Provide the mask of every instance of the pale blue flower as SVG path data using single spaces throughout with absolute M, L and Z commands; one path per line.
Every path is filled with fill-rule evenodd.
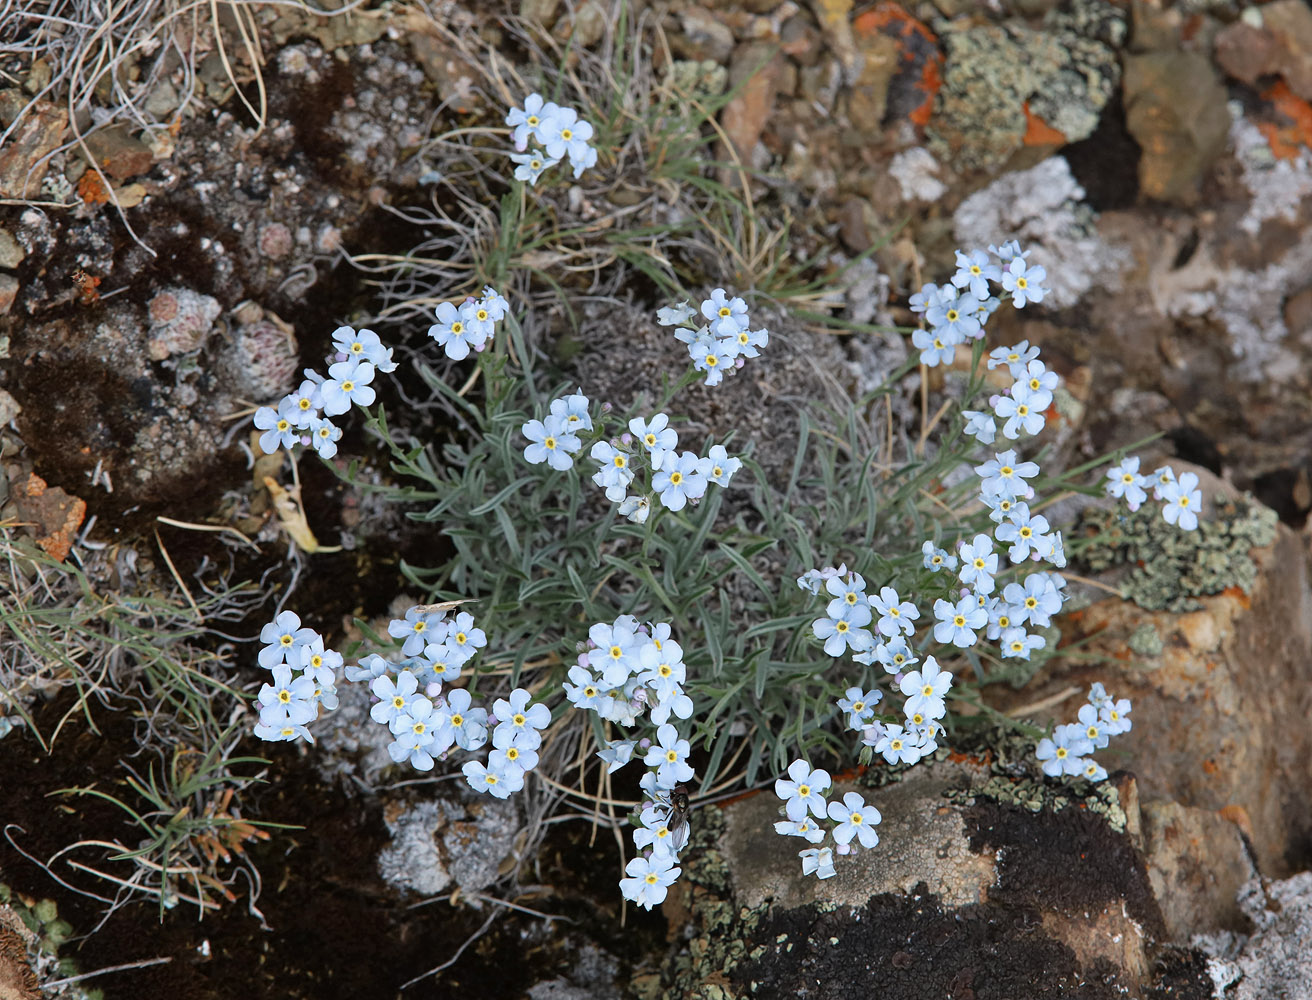
M 713 339 L 701 338 L 691 344 L 689 350 L 696 369 L 706 373 L 705 385 L 712 387 L 720 384 L 725 372 L 733 367 L 733 357 L 727 351 L 721 342 Z
M 396 369 L 396 364 L 392 359 L 392 350 L 384 346 L 375 332 L 368 329 L 361 329 L 357 332 L 348 326 L 342 326 L 333 331 L 333 343 L 338 352 L 346 355 L 348 360 L 361 360 L 371 362 L 379 372 L 388 373 Z M 305 392 L 304 384 L 300 391 Z
M 430 643 L 441 643 L 445 640 L 448 629 L 448 624 L 445 619 L 445 611 L 427 611 L 418 606 L 414 606 L 406 610 L 402 619 L 394 619 L 389 622 L 388 634 L 394 638 L 403 639 L 402 653 L 407 656 L 417 656 L 423 653 L 425 646 Z
M 431 734 L 422 734 L 406 730 L 388 745 L 388 754 L 395 763 L 409 762 L 416 770 L 426 772 L 434 767 L 434 758 L 430 752 L 433 742 Z
M 462 766 L 462 770 L 470 787 L 479 792 L 486 792 L 498 798 L 505 799 L 523 787 L 524 773 L 523 768 L 504 766 L 500 769 L 486 766 L 478 761 L 469 761 Z
M 548 726 L 551 721 L 551 714 L 546 705 L 540 704 L 530 705 L 531 694 L 525 688 L 515 688 L 507 699 L 498 699 L 494 704 L 494 715 L 499 721 L 501 725 L 523 734 L 526 746 L 536 748 L 541 742 L 540 730 Z
M 710 330 L 717 338 L 732 338 L 748 326 L 748 307 L 741 297 L 729 297 L 724 288 L 716 288 L 711 292 L 710 297 L 701 303 L 701 314 L 708 322 Z
M 639 850 L 650 847 L 654 856 L 661 856 L 667 859 L 676 858 L 675 834 L 668 826 L 669 814 L 667 810 L 648 804 L 642 810 L 639 818 L 641 825 L 633 830 L 634 847 Z
M 875 713 L 875 707 L 882 698 L 882 692 L 877 689 L 863 691 L 859 686 L 846 689 L 845 697 L 838 700 L 837 704 L 840 709 L 848 714 L 847 724 L 850 729 L 862 730 Z
M 701 460 L 701 472 L 711 481 L 722 487 L 727 487 L 733 475 L 738 471 L 742 464 L 739 458 L 729 456 L 724 446 L 718 444 L 710 446 L 706 457 Z
M 293 611 L 282 611 L 273 622 L 264 625 L 260 634 L 260 641 L 266 644 L 259 652 L 258 659 L 260 666 L 271 669 L 284 661 L 295 667 L 299 662 L 299 649 L 321 637 L 315 630 L 301 626 L 299 617 Z
M 622 893 L 625 898 L 648 910 L 664 901 L 668 892 L 668 886 L 678 879 L 682 869 L 673 865 L 673 856 L 654 853 L 650 858 L 637 857 L 631 860 L 624 869 L 629 877 L 620 880 L 619 885 Z
M 581 665 L 574 665 L 568 672 L 568 681 L 562 685 L 568 699 L 577 709 L 595 709 L 599 700 L 604 696 L 597 679 L 587 668 Z
M 535 419 L 525 422 L 520 431 L 530 443 L 523 451 L 524 459 L 530 464 L 540 464 L 546 461 L 553 470 L 561 471 L 572 468 L 574 461 L 572 455 L 583 447 L 580 439 L 571 432 L 564 419 L 550 414 L 545 421 Z
M 531 186 L 535 186 L 536 182 L 545 171 L 558 164 L 560 160 L 547 157 L 541 150 L 534 149 L 530 152 L 509 154 L 511 160 L 517 164 L 513 172 L 514 178 L 527 183 Z
M 472 707 L 472 696 L 465 688 L 448 691 L 444 704 L 439 707 L 434 716 L 438 729 L 434 739 L 443 751 L 454 743 L 466 750 L 477 750 L 487 741 L 487 714 L 485 709 Z
M 935 640 L 945 644 L 950 643 L 960 648 L 967 648 L 975 643 L 978 637 L 974 630 L 985 627 L 989 616 L 973 596 L 968 596 L 962 598 L 954 605 L 943 599 L 937 600 L 934 605 L 934 613 L 938 620 L 933 632 Z
M 834 865 L 832 847 L 807 849 L 798 853 L 802 861 L 803 876 L 814 874 L 820 879 L 824 879 L 835 876 L 836 872 Z
M 540 137 L 546 152 L 549 156 L 558 160 L 567 156 L 576 169 L 580 163 L 587 163 L 590 158 L 595 162 L 595 151 L 589 156 L 589 141 L 593 136 L 593 127 L 586 121 L 580 120 L 576 112 L 569 108 L 560 108 L 556 113 L 545 119 L 539 129 Z
M 599 464 L 599 469 L 592 477 L 593 483 L 604 489 L 607 498 L 617 504 L 625 499 L 628 486 L 635 476 L 629 465 L 629 455 L 606 441 L 596 441 L 589 452 L 591 458 Z
M 423 696 L 417 694 L 418 679 L 410 670 L 402 670 L 394 682 L 390 676 L 384 674 L 374 679 L 370 685 L 370 691 L 381 700 L 372 706 L 371 717 L 376 722 L 389 725 L 399 716 L 407 711 L 411 702 Z
M 935 367 L 941 363 L 950 365 L 955 355 L 956 342 L 947 339 L 936 330 L 917 329 L 913 332 L 912 339 L 913 346 L 921 351 L 919 361 L 929 367 Z
M 908 697 L 903 709 L 908 716 L 921 712 L 929 719 L 942 718 L 946 711 L 945 696 L 953 681 L 953 676 L 950 672 L 941 670 L 933 656 L 927 656 L 922 670 L 908 672 L 900 682 L 899 691 Z
M 935 546 L 932 541 L 927 540 L 922 545 L 923 566 L 933 572 L 938 572 L 943 569 L 956 569 L 957 559 L 945 550 Z
M 1081 775 L 1084 768 L 1083 756 L 1093 751 L 1092 745 L 1079 731 L 1078 727 L 1058 726 L 1054 731 L 1052 738 L 1043 738 L 1038 744 L 1035 757 L 1042 762 L 1042 769 L 1045 774 L 1052 777 Z
M 337 454 L 338 448 L 337 443 L 342 436 L 342 429 L 325 417 L 314 416 L 311 420 L 308 428 L 312 447 L 323 460 L 331 460 Z
M 730 343 L 734 356 L 752 358 L 758 357 L 761 349 L 765 348 L 768 344 L 769 336 L 768 330 L 764 328 L 752 331 L 744 327 L 731 337 L 721 339 Z
M 486 644 L 486 636 L 482 629 L 474 627 L 474 617 L 466 612 L 460 612 L 449 624 L 445 639 L 445 645 L 458 653 L 462 663 L 473 657 L 477 649 L 483 648 Z
M 963 584 L 970 587 L 978 594 L 991 594 L 995 587 L 995 578 L 998 568 L 998 555 L 993 552 L 993 541 L 987 535 L 977 534 L 971 543 L 961 542 L 958 551 L 961 562 L 959 578 Z
M 1091 758 L 1086 758 L 1084 762 L 1084 768 L 1080 775 L 1087 780 L 1093 782 L 1101 781 L 1107 779 L 1107 772 L 1104 768 Z
M 999 542 L 1011 544 L 1008 553 L 1011 563 L 1019 563 L 1028 559 L 1032 550 L 1040 552 L 1047 548 L 1050 541 L 1047 537 L 1050 527 L 1046 518 L 1042 515 L 1031 515 L 1026 503 L 1017 503 L 1011 511 L 1007 522 L 999 525 L 995 532 L 995 536 Z
M 902 725 L 892 724 L 886 726 L 883 733 L 874 745 L 875 752 L 882 755 L 889 764 L 916 764 L 923 756 L 921 740 L 908 733 Z
M 466 322 L 459 309 L 449 301 L 436 306 L 435 313 L 438 323 L 429 327 L 428 333 L 452 360 L 464 360 L 469 354 L 472 346 L 480 342 L 478 337 L 469 329 Z
M 470 298 L 460 305 L 459 311 L 468 331 L 471 346 L 478 351 L 483 350 L 486 341 L 494 335 L 494 322 L 491 309 L 480 300 Z
M 787 778 L 779 777 L 775 783 L 775 794 L 785 802 L 785 812 L 790 820 L 801 822 L 810 813 L 821 819 L 826 816 L 825 792 L 832 784 L 831 775 L 824 769 L 812 769 L 806 761 L 798 759 L 792 762 L 787 769 Z
M 531 730 L 527 733 L 507 724 L 500 724 L 492 731 L 492 743 L 495 749 L 489 754 L 488 765 L 495 770 L 519 767 L 522 772 L 531 771 L 539 764 L 537 733 Z
M 1164 519 L 1169 523 L 1178 525 L 1182 530 L 1195 530 L 1198 524 L 1197 511 L 1201 510 L 1201 490 L 1197 488 L 1199 481 L 1197 475 L 1191 472 L 1183 472 L 1177 480 L 1166 484 L 1161 490 L 1161 499 L 1164 503 L 1163 512 Z
M 983 480 L 981 492 L 994 493 L 1013 499 L 1027 496 L 1031 488 L 1025 480 L 1038 474 L 1039 466 L 1032 462 L 1018 462 L 1015 450 L 1008 450 L 997 454 L 995 458 L 981 465 L 975 467 L 975 471 Z
M 619 514 L 636 524 L 644 524 L 650 515 L 651 501 L 649 497 L 643 496 L 626 496 L 624 500 L 620 502 L 617 509 Z
M 259 440 L 260 450 L 270 455 L 280 448 L 289 450 L 300 442 L 300 430 L 297 421 L 301 418 L 294 399 L 286 397 L 280 401 L 277 411 L 268 406 L 257 408 L 253 421 L 257 429 L 264 431 Z
M 601 673 L 603 685 L 607 687 L 623 687 L 633 672 L 640 668 L 640 655 L 645 642 L 637 633 L 637 621 L 630 616 L 620 616 L 612 624 L 594 623 L 589 630 L 589 638 L 596 648 L 588 653 L 589 667 Z
M 669 427 L 669 416 L 659 411 L 649 421 L 638 417 L 632 418 L 628 423 L 629 430 L 644 447 L 650 456 L 652 470 L 659 470 L 666 458 L 676 448 L 678 441 L 677 431 Z
M 376 394 L 370 383 L 374 380 L 375 370 L 374 365 L 366 361 L 347 360 L 329 366 L 329 378 L 320 385 L 323 402 L 323 411 L 326 416 L 335 416 L 348 412 L 353 404 L 368 406 L 375 402 Z
M 919 292 L 912 294 L 909 299 L 909 309 L 914 313 L 925 313 L 939 302 L 940 289 L 938 285 L 933 283 L 925 283 Z
M 674 306 L 658 308 L 657 313 L 657 323 L 662 326 L 680 326 L 686 323 L 698 314 L 697 309 L 693 307 L 686 300 Z
M 831 612 L 828 617 L 816 619 L 812 624 L 813 634 L 824 643 L 824 649 L 827 654 L 834 657 L 841 656 L 849 648 L 857 652 L 869 649 L 874 641 L 872 633 L 863 627 L 871 622 L 872 616 L 869 606 L 861 604 L 836 608 L 838 613 Z M 838 602 L 831 602 L 831 607 Z
M 1012 303 L 1015 308 L 1021 309 L 1029 302 L 1038 303 L 1042 301 L 1048 290 L 1041 285 L 1046 276 L 1046 269 L 1040 265 L 1026 266 L 1025 260 L 1020 257 L 1013 257 L 1002 273 L 1001 282 L 1004 290 L 1012 293 Z
M 1017 258 L 1024 260 L 1028 257 L 1031 251 L 1022 251 L 1018 240 L 1011 240 L 999 246 L 989 245 L 988 250 L 999 258 L 1004 265 Z
M 990 370 L 1004 364 L 1008 366 L 1013 379 L 1019 380 L 1026 377 L 1028 363 L 1039 357 L 1040 349 L 1036 346 L 1031 347 L 1027 339 L 1011 347 L 999 347 L 990 352 L 987 363 Z
M 593 422 L 589 413 L 589 399 L 581 391 L 552 400 L 549 407 L 551 415 L 563 420 L 572 433 L 576 434 L 581 431 L 593 429 Z
M 1032 650 L 1046 647 L 1046 640 L 1044 636 L 1027 633 L 1022 626 L 1014 626 L 1004 630 L 1001 634 L 999 644 L 1003 657 L 1011 657 L 1028 660 Z
M 972 296 L 961 296 L 955 287 L 945 286 L 940 292 L 937 302 L 926 311 L 926 320 L 932 326 L 934 335 L 946 344 L 955 344 L 978 335 L 982 326 L 974 314 L 977 300 Z
M 480 305 L 487 309 L 492 320 L 496 322 L 502 321 L 509 310 L 509 302 L 490 285 L 485 285 L 479 300 Z
M 689 740 L 679 738 L 677 731 L 672 724 L 666 723 L 658 728 L 656 741 L 649 749 L 643 761 L 650 767 L 657 768 L 657 782 L 659 787 L 672 788 L 680 783 L 691 780 L 695 772 L 686 760 L 690 752 Z
M 876 628 L 883 636 L 892 637 L 902 633 L 910 635 L 915 633 L 914 621 L 919 618 L 919 609 L 911 601 L 901 601 L 897 591 L 890 587 L 883 587 L 878 597 L 870 600 L 871 607 L 881 616 Z
M 904 638 L 899 636 L 894 638 L 887 642 L 879 643 L 874 651 L 876 660 L 884 667 L 886 673 L 897 674 L 916 664 L 919 660 Z
M 855 838 L 864 848 L 874 848 L 878 843 L 878 837 L 875 826 L 883 820 L 879 810 L 872 805 L 867 805 L 862 796 L 855 792 L 844 793 L 842 802 L 830 801 L 827 807 L 828 817 L 840 824 L 833 831 L 834 840 L 839 844 L 848 844 Z
M 993 415 L 981 411 L 963 410 L 962 414 L 966 419 L 964 431 L 967 435 L 973 437 L 982 444 L 989 445 L 993 444 L 996 438 L 997 428 Z
M 290 394 L 288 398 L 292 401 L 291 413 L 293 417 L 293 421 L 299 429 L 304 430 L 309 428 L 313 419 L 318 415 L 318 411 L 322 406 L 322 399 L 319 384 L 313 380 L 305 379 L 295 393 Z
M 1005 421 L 1001 432 L 1008 440 L 1016 440 L 1022 430 L 1029 435 L 1035 435 L 1041 432 L 1045 424 L 1045 413 L 1053 398 L 1046 390 L 1032 391 L 1025 382 L 1018 382 L 1013 385 L 1010 396 L 998 396 L 994 409 L 998 418 Z
M 656 704 L 651 707 L 649 714 L 651 721 L 659 726 L 667 722 L 671 714 L 680 719 L 685 720 L 691 717 L 695 707 L 691 698 L 677 686 L 669 693 L 659 696 Z
M 1060 383 L 1060 378 L 1056 373 L 1049 370 L 1041 361 L 1031 358 L 1022 365 L 1012 365 L 1011 369 L 1016 380 L 1024 384 L 1034 393 L 1047 393 L 1050 398 Z M 1038 349 L 1034 348 L 1036 355 Z M 1021 369 L 1018 374 L 1017 367 Z
M 535 92 L 526 97 L 523 109 L 512 107 L 505 119 L 505 124 L 513 129 L 512 140 L 516 149 L 522 151 L 527 147 L 528 141 L 532 138 L 542 143 L 543 124 L 559 113 L 560 109 L 555 103 L 545 101 L 541 95 Z
M 683 661 L 683 651 L 679 643 L 668 639 L 660 645 L 651 642 L 641 646 L 638 653 L 638 660 L 641 671 L 638 676 L 638 681 L 652 689 L 660 699 L 672 698 L 686 678 L 686 667 Z
M 595 754 L 607 764 L 607 773 L 612 773 L 629 762 L 632 758 L 638 741 L 632 740 L 616 740 L 608 742 L 606 747 Z
M 837 600 L 830 602 L 830 615 L 835 616 L 843 607 L 868 606 L 869 602 L 865 593 L 866 583 L 863 577 L 855 572 L 845 573 L 845 565 L 837 571 L 825 577 L 825 590 Z
M 1145 487 L 1149 484 L 1149 480 L 1139 473 L 1140 461 L 1139 456 L 1128 456 L 1105 473 L 1108 481 L 1105 485 L 1106 493 L 1115 498 L 1124 498 L 1130 511 L 1136 511 L 1147 498 Z
M 260 706 L 260 724 L 277 728 L 287 724 L 294 726 L 303 725 L 313 720 L 318 714 L 314 699 L 315 685 L 313 679 L 303 675 L 293 679 L 291 665 L 281 664 L 272 669 L 272 682 L 262 685 L 258 695 Z
M 699 499 L 705 495 L 707 488 L 707 477 L 701 470 L 701 460 L 693 452 L 685 451 L 675 457 L 671 455 L 666 457 L 662 467 L 652 477 L 652 489 L 659 494 L 660 501 L 666 508 L 676 511 L 684 508 L 689 499 Z
M 388 672 L 392 665 L 379 654 L 374 653 L 362 657 L 357 666 L 348 666 L 344 668 L 346 679 L 353 682 L 365 681 L 370 682 Z
M 1084 727 L 1084 734 L 1096 750 L 1108 746 L 1110 735 L 1099 716 L 1098 708 L 1091 704 L 1082 705 L 1078 714 L 1079 724 Z
M 1131 702 L 1127 699 L 1121 699 L 1114 701 L 1110 701 L 1099 709 L 1099 716 L 1108 735 L 1117 735 L 1129 731 L 1132 727 L 1132 720 L 1128 717 L 1132 709 Z
M 973 250 L 968 253 L 958 250 L 954 253 L 958 269 L 950 281 L 959 289 L 969 288 L 971 294 L 977 299 L 984 300 L 990 297 L 989 280 L 1001 281 L 1001 269 L 990 260 L 989 256 L 982 250 Z
M 818 844 L 825 839 L 826 833 L 824 829 L 808 817 L 798 821 L 791 820 L 775 821 L 774 826 L 776 833 L 786 836 L 797 836 L 806 839 L 809 843 Z

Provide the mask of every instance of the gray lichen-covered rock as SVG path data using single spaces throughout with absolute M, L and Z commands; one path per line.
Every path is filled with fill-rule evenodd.
M 1135 726 L 1118 739 L 1122 766 L 1136 773 L 1144 802 L 1177 802 L 1185 808 L 1220 811 L 1249 832 L 1261 872 L 1272 877 L 1287 875 L 1312 824 L 1312 805 L 1306 793 L 1312 782 L 1312 690 L 1307 681 L 1307 666 L 1312 660 L 1312 600 L 1304 541 L 1281 524 L 1272 535 L 1248 535 L 1248 544 L 1270 540 L 1247 554 L 1251 570 L 1234 555 L 1215 561 L 1209 529 L 1175 535 L 1169 552 L 1143 549 L 1138 558 L 1145 564 L 1168 558 L 1210 567 L 1193 611 L 1147 610 L 1133 603 L 1105 596 L 1062 622 L 1063 640 L 1079 644 L 1080 658 L 1052 660 L 1022 695 L 997 691 L 992 701 L 1001 710 L 1069 692 L 1050 709 L 1055 719 L 1065 721 L 1094 680 L 1133 702 Z M 1173 462 L 1177 475 L 1189 469 L 1199 475 L 1203 495 L 1222 513 L 1239 494 L 1204 469 Z M 1161 643 L 1158 653 L 1140 639 L 1136 651 L 1130 639 L 1149 625 Z
M 384 809 L 384 819 L 393 836 L 392 842 L 379 855 L 379 869 L 384 880 L 398 888 L 432 896 L 443 891 L 453 882 L 464 893 L 476 893 L 496 881 L 501 864 L 511 855 L 514 839 L 522 825 L 514 803 L 485 796 L 470 800 L 439 799 L 411 804 L 392 803 Z
M 1202 935 L 1195 941 L 1210 957 L 1208 965 L 1218 998 L 1229 1000 L 1269 1000 L 1273 998 L 1301 998 L 1309 995 L 1309 985 L 1312 981 L 1312 872 L 1303 872 L 1285 880 L 1264 884 L 1256 877 L 1246 883 L 1238 893 L 1238 902 L 1256 930 L 1247 937 L 1234 934 Z

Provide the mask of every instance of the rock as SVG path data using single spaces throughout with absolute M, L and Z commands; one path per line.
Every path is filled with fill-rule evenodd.
M 553 35 L 562 42 L 570 42 L 573 46 L 586 48 L 595 45 L 604 35 L 609 14 L 598 0 L 577 0 L 553 27 Z
M 859 34 L 857 42 L 861 63 L 859 74 L 852 85 L 848 100 L 848 115 L 854 127 L 863 135 L 877 135 L 886 111 L 890 83 L 900 64 L 900 48 L 895 40 L 880 32 Z
M 30 199 L 39 194 L 47 168 L 46 157 L 62 143 L 67 128 L 68 120 L 65 110 L 44 102 L 37 102 L 23 117 L 0 150 L 0 198 Z M 16 102 L 21 109 L 23 103 L 19 97 L 0 107 L 0 120 L 8 125 L 18 111 L 10 107 Z
M 1215 535 L 1182 532 L 1140 545 L 1133 561 L 1147 565 L 1175 560 L 1177 565 L 1191 566 L 1191 592 L 1164 594 L 1145 569 L 1128 568 L 1129 576 L 1103 578 L 1128 590 L 1156 596 L 1150 603 L 1194 610 L 1150 610 L 1112 597 L 1102 599 L 1062 621 L 1062 644 L 1088 639 L 1080 655 L 1103 658 L 1097 665 L 1056 660 L 1019 695 L 999 695 L 995 704 L 1004 711 L 1020 697 L 1031 703 L 1071 686 L 1079 693 L 1053 710 L 1062 722 L 1093 681 L 1101 681 L 1110 693 L 1133 700 L 1136 726 L 1118 738 L 1119 764 L 1136 774 L 1145 810 L 1154 802 L 1175 802 L 1186 808 L 1214 812 L 1235 806 L 1251 819 L 1252 841 L 1260 869 L 1266 876 L 1286 876 L 1301 839 L 1312 829 L 1312 803 L 1305 792 L 1312 784 L 1312 690 L 1306 682 L 1306 665 L 1312 661 L 1312 590 L 1309 586 L 1305 545 L 1290 529 L 1274 523 L 1272 513 L 1255 504 Z M 1197 472 L 1205 499 L 1238 495 L 1236 491 L 1203 469 L 1174 462 L 1175 470 Z M 1227 538 L 1263 538 L 1273 539 L 1239 559 L 1221 543 Z
M 1250 86 L 1256 85 L 1260 77 L 1270 74 L 1279 63 L 1281 52 L 1274 36 L 1269 30 L 1238 20 L 1222 29 L 1214 41 L 1214 53 L 1217 63 L 1230 76 Z
M 1255 874 L 1236 825 L 1214 810 L 1188 807 L 1169 800 L 1141 804 L 1142 847 L 1152 888 L 1161 908 L 1168 934 L 1176 941 L 1187 941 L 1195 934 L 1238 929 L 1241 925 L 1241 913 L 1235 897 L 1239 890 Z
M 699 814 L 683 878 L 665 905 L 673 920 L 691 912 L 690 966 L 678 970 L 671 995 L 706 998 L 718 995 L 845 997 L 1057 996 L 1089 977 L 1139 996 L 1154 979 L 1151 951 L 1165 933 L 1142 862 L 1137 858 L 1127 810 L 1107 810 L 1118 798 L 1109 786 L 1084 809 L 1067 797 L 1058 807 L 992 798 L 989 790 L 1011 786 L 981 761 L 956 754 L 952 759 L 922 764 L 875 788 L 841 783 L 830 792 L 831 802 L 854 790 L 883 813 L 877 846 L 835 858 L 836 876 L 823 880 L 802 876 L 798 853 L 809 846 L 799 838 L 782 838 L 771 827 L 779 817 L 779 800 L 768 792 L 738 800 L 716 815 Z M 708 980 L 720 983 L 722 995 L 702 990 Z M 860 992 L 847 989 L 859 977 Z M 887 768 L 878 758 L 871 770 Z
M 1255 879 L 1246 885 L 1240 896 L 1240 904 L 1258 929 L 1242 947 L 1236 963 L 1242 976 L 1236 991 L 1224 994 L 1237 1000 L 1268 1000 L 1268 998 L 1303 995 L 1312 981 L 1312 872 L 1305 872 L 1264 887 Z
M 30 472 L 24 481 L 14 485 L 12 496 L 21 517 L 35 534 L 37 544 L 52 558 L 62 563 L 67 557 L 78 530 L 86 514 L 86 502 L 57 487 L 48 487 L 46 480 Z
M 0 427 L 6 425 L 16 416 L 22 412 L 22 408 L 10 393 L 0 388 Z
M 496 880 L 501 863 L 510 855 L 521 822 L 514 803 L 489 797 L 473 800 L 468 797 L 459 801 L 436 800 L 407 805 L 392 802 L 384 810 L 384 819 L 394 839 L 379 855 L 379 871 L 389 884 L 425 895 L 436 895 L 453 882 L 464 892 L 479 892 Z
M 148 311 L 151 321 L 147 344 L 148 356 L 155 361 L 198 350 L 203 346 L 223 308 L 216 299 L 187 288 L 173 287 L 161 291 L 149 301 Z
M 126 124 L 97 130 L 85 136 L 86 146 L 102 170 L 112 179 L 121 182 L 149 171 L 153 163 L 153 155 L 146 144 L 131 135 Z
M 781 59 L 773 45 L 762 42 L 750 42 L 739 46 L 733 55 L 729 71 L 730 87 L 741 88 L 725 106 L 722 113 L 722 125 L 740 159 L 746 164 L 752 163 L 752 154 L 773 111 Z
M 1177 50 L 1126 55 L 1123 89 L 1127 129 L 1143 150 L 1139 165 L 1140 190 L 1147 196 L 1165 201 L 1188 202 L 1196 199 L 1204 175 L 1225 148 L 1230 122 L 1225 90 L 1207 58 L 1196 53 Z
M 691 6 L 680 11 L 678 15 L 681 30 L 672 32 L 668 35 L 671 48 L 677 57 L 700 62 L 708 60 L 720 65 L 728 65 L 735 45 L 735 38 L 730 28 L 705 7 Z
M 13 236 L 7 229 L 0 228 L 0 268 L 16 268 L 26 256 L 26 252 Z
M 544 28 L 549 29 L 555 22 L 560 4 L 560 0 L 521 0 L 520 9 L 520 17 L 526 21 L 538 24 Z
M 0 316 L 7 315 L 15 302 L 20 286 L 17 278 L 8 274 L 0 274 Z
M 850 21 L 854 4 L 853 0 L 811 0 L 811 7 L 832 53 L 838 59 L 848 83 L 854 81 L 861 75 L 860 56 L 853 34 Z
M 1278 53 L 1269 70 L 1282 76 L 1292 91 L 1303 100 L 1312 100 L 1312 10 L 1301 0 L 1276 0 L 1260 8 L 1264 28 L 1273 38 Z

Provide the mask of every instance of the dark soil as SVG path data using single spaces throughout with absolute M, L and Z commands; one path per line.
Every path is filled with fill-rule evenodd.
M 112 974 L 95 981 L 111 1000 L 249 1000 L 253 997 L 358 1000 L 399 996 L 399 985 L 447 961 L 485 922 L 489 912 L 441 900 L 414 910 L 377 876 L 376 857 L 389 838 L 375 805 L 322 782 L 308 762 L 276 747 L 267 785 L 245 794 L 246 814 L 274 822 L 294 822 L 304 829 L 280 831 L 248 850 L 263 883 L 258 897 L 248 904 L 243 879 L 233 885 L 240 898 L 198 921 L 196 909 L 184 903 L 162 915 L 151 901 L 127 905 L 97 929 L 104 905 L 64 888 L 6 841 L 0 841 L 0 879 L 21 894 L 57 901 L 59 915 L 87 938 L 66 945 L 60 955 L 72 956 L 83 971 L 163 956 L 172 957 L 170 964 Z M 594 942 L 626 962 L 636 962 L 661 930 L 657 916 L 621 931 L 613 876 L 619 859 L 609 836 L 586 845 L 587 828 L 581 824 L 549 837 L 541 854 L 540 878 L 555 894 L 527 899 L 523 905 L 564 918 L 563 924 L 508 910 L 444 972 L 407 990 L 406 997 L 446 997 L 475 991 L 486 997 L 519 997 L 534 983 L 569 973 L 580 941 Z M 42 860 L 81 838 L 115 839 L 132 846 L 138 835 L 123 813 L 95 798 L 52 795 L 59 788 L 86 784 L 91 776 L 104 791 L 123 793 L 110 777 L 123 774 L 117 759 L 134 745 L 133 722 L 127 715 L 101 713 L 96 716 L 103 733 L 66 733 L 48 758 L 26 733 L 11 733 L 0 756 L 0 781 L 9 836 L 24 852 Z M 108 885 L 57 862 L 53 874 L 80 887 L 103 893 Z M 123 877 L 129 869 L 87 849 L 71 857 Z M 48 723 L 68 706 L 57 702 L 48 705 L 37 722 Z M 207 941 L 210 958 L 199 951 Z

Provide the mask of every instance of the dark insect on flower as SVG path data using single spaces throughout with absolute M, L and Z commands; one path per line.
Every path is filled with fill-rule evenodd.
M 671 836 L 672 846 L 676 852 L 682 849 L 686 844 L 689 838 L 690 828 L 689 816 L 691 807 L 688 790 L 684 784 L 678 784 L 669 794 L 668 799 L 671 811 L 666 824 Z

